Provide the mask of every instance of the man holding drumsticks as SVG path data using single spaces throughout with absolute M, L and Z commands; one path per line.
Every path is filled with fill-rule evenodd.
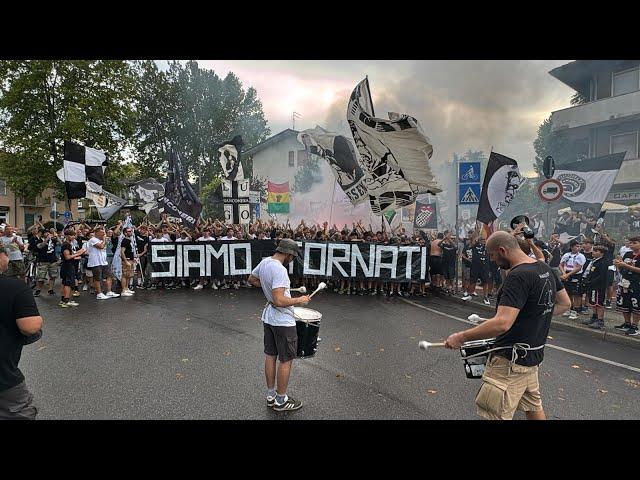
M 459 349 L 464 342 L 496 337 L 495 347 L 504 347 L 504 349 L 491 353 L 487 361 L 482 384 L 476 398 L 477 413 L 487 419 L 512 419 L 516 409 L 523 410 L 527 419 L 542 420 L 546 418 L 542 405 L 538 376 L 538 365 L 543 361 L 543 354 L 552 316 L 561 314 L 570 307 L 570 301 L 563 285 L 549 266 L 530 257 L 521 250 L 516 237 L 506 232 L 496 232 L 489 237 L 486 248 L 490 258 L 502 269 L 509 270 L 497 299 L 497 310 L 494 317 L 473 328 L 453 334 L 446 339 L 445 348 Z
M 303 306 L 309 303 L 310 296 L 291 298 L 290 293 L 290 282 L 287 267 L 295 258 L 300 258 L 300 249 L 296 242 L 290 239 L 281 239 L 275 253 L 272 257 L 264 258 L 252 272 L 247 281 L 253 286 L 261 287 L 268 302 L 263 311 L 262 318 L 264 329 L 265 374 L 267 386 L 267 406 L 272 407 L 276 411 L 289 411 L 296 410 L 302 407 L 302 403 L 288 396 L 287 389 L 293 360 L 297 355 L 297 334 L 293 306 Z M 276 371 L 276 359 L 280 361 Z M 275 387 L 276 381 L 277 372 L 277 390 Z

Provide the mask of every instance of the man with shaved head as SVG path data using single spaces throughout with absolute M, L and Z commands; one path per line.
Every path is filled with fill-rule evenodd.
M 490 257 L 501 269 L 510 270 L 497 297 L 496 314 L 481 325 L 450 335 L 446 341 L 446 348 L 458 349 L 465 342 L 496 337 L 494 348 L 503 347 L 489 355 L 483 377 L 483 383 L 476 397 L 477 414 L 487 419 L 512 419 L 516 409 L 524 411 L 527 419 L 546 419 L 542 405 L 538 377 L 538 366 L 543 360 L 544 345 L 548 334 L 552 316 L 561 314 L 570 307 L 570 301 L 562 283 L 547 264 L 532 258 L 522 251 L 516 238 L 510 233 L 501 231 L 489 236 L 486 247 Z

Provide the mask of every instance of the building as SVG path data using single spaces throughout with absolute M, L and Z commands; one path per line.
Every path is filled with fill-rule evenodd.
M 16 196 L 8 187 L 4 180 L 0 178 L 0 224 L 7 223 L 16 227 L 21 231 L 33 225 L 36 220 L 42 215 L 42 224 L 52 221 L 51 214 L 53 208 L 52 197 L 53 193 L 53 189 L 47 189 L 39 196 L 35 198 L 25 198 Z M 61 221 L 65 210 L 65 202 L 62 200 L 57 200 L 56 205 L 56 209 L 59 216 L 58 221 Z M 78 209 L 78 202 L 72 199 L 71 206 L 72 218 L 77 219 L 80 215 Z
M 640 154 L 639 150 L 640 120 L 640 61 L 616 60 L 578 60 L 553 69 L 550 74 L 579 93 L 583 100 L 581 104 L 553 112 L 551 118 L 553 134 L 559 136 L 571 146 L 571 158 L 556 159 L 556 163 L 560 164 L 585 157 L 589 158 L 614 153 L 627 152 L 616 181 L 609 194 L 607 201 L 628 205 L 640 203 Z
M 298 130 L 286 129 L 242 153 L 252 167 L 252 173 L 254 177 L 258 177 L 278 184 L 289 182 L 290 191 L 294 191 L 295 177 L 299 170 L 307 160 L 307 153 L 303 144 L 297 140 Z M 291 198 L 291 216 L 296 209 L 313 210 L 320 199 L 311 199 L 294 195 Z M 330 171 L 326 161 L 320 161 L 319 165 L 318 180 L 329 178 L 333 179 L 333 175 Z M 328 190 L 321 195 L 326 202 L 332 193 Z M 262 204 L 261 217 L 266 214 L 266 205 Z

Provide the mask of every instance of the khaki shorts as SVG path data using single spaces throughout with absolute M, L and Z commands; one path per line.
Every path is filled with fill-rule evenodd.
M 488 360 L 482 380 L 482 385 L 479 390 L 475 400 L 478 415 L 490 420 L 511 420 L 516 410 L 525 411 L 542 411 L 542 405 L 538 377 L 538 366 L 530 367 L 514 364 L 510 366 L 509 360 L 501 356 L 491 355 Z
M 47 280 L 47 278 L 55 280 L 60 274 L 60 266 L 55 262 L 43 262 L 37 264 L 37 271 L 36 275 L 38 280 L 43 281 Z
M 129 261 L 129 264 L 126 263 L 128 262 L 122 261 L 122 275 L 127 278 L 132 278 L 134 275 L 134 269 L 135 263 L 134 265 L 133 261 Z

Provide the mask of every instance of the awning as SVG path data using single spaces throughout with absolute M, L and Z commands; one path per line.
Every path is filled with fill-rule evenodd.
M 610 213 L 627 213 L 630 207 L 610 202 L 604 202 L 602 206 L 601 210 L 605 210 Z M 571 212 L 571 207 L 566 207 L 558 210 L 558 214 L 562 214 L 566 212 Z M 636 205 L 640 207 L 640 203 Z

